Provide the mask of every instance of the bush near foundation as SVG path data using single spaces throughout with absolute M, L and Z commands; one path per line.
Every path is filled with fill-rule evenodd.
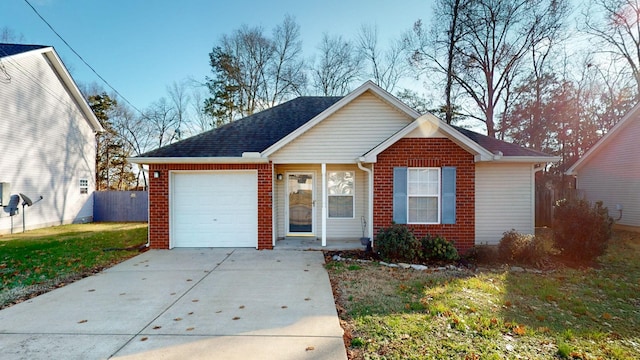
M 454 261 L 460 258 L 456 248 L 453 243 L 438 235 L 434 236 L 428 235 L 421 239 L 421 261 Z
M 375 239 L 375 245 L 376 251 L 384 261 L 408 262 L 412 262 L 418 259 L 420 251 L 420 243 L 411 230 L 407 226 L 399 224 L 394 224 L 391 226 L 380 230 Z
M 562 250 L 562 256 L 570 259 L 584 261 L 591 261 L 603 254 L 606 249 L 607 243 L 612 234 L 613 219 L 608 214 L 608 210 L 600 200 L 593 205 L 587 201 L 583 200 L 561 200 L 555 206 L 553 227 L 555 244 Z
M 522 234 L 513 229 L 504 233 L 498 247 L 498 253 L 499 257 L 502 261 L 541 266 L 552 255 L 556 255 L 560 252 L 555 248 L 553 239 L 545 236 L 539 236 L 528 234 Z

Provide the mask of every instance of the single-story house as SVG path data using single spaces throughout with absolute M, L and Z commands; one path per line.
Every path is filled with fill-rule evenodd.
M 602 201 L 604 206 L 609 209 L 609 215 L 616 220 L 616 226 L 640 231 L 640 162 L 638 158 L 640 151 L 640 103 L 627 113 L 622 119 L 574 164 L 568 169 L 567 173 L 576 177 L 576 188 L 582 197 L 591 202 Z
M 96 142 L 95 133 L 104 130 L 54 49 L 48 46 L 0 43 L 0 227 L 0 233 L 36 228 L 78 222 L 91 222 L 93 217 L 93 194 L 95 186 Z M 32 206 L 21 207 L 26 198 L 33 202 Z
M 279 239 L 311 236 L 319 239 L 323 246 L 335 239 L 360 239 L 365 224 L 365 237 L 374 237 L 379 230 L 394 223 L 408 224 L 418 236 L 438 234 L 454 241 L 457 248 L 463 252 L 477 244 L 496 244 L 504 232 L 513 229 L 526 233 L 534 232 L 534 173 L 546 163 L 557 159 L 551 156 L 446 124 L 431 114 L 421 115 L 372 82 L 367 82 L 344 97 L 300 97 L 213 130 L 149 152 L 130 160 L 149 166 L 150 245 L 154 248 L 197 247 L 253 247 L 267 250 L 276 247 Z

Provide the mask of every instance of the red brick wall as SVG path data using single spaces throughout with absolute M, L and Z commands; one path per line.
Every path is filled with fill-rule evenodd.
M 455 243 L 456 248 L 462 253 L 474 246 L 475 238 L 475 169 L 474 156 L 463 149 L 447 138 L 405 138 L 400 140 L 379 155 L 375 164 L 374 179 L 374 233 L 378 232 L 381 228 L 391 226 L 393 219 L 393 167 L 435 167 L 452 166 L 456 167 L 456 224 L 431 225 L 413 224 L 408 226 L 413 229 L 416 236 L 420 238 L 427 234 L 440 235 Z
M 258 249 L 272 249 L 272 175 L 271 164 L 155 164 L 150 166 L 149 193 L 149 227 L 150 247 L 156 249 L 169 249 L 169 170 L 258 170 Z M 152 177 L 155 170 L 161 173 L 159 178 Z

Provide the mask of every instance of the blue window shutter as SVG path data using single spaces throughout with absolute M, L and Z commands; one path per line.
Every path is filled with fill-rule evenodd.
M 442 224 L 455 224 L 456 218 L 456 167 L 442 167 L 442 192 L 441 196 L 442 200 L 442 216 L 441 220 Z
M 393 183 L 393 221 L 398 224 L 407 224 L 407 167 L 395 167 L 393 172 L 394 176 Z

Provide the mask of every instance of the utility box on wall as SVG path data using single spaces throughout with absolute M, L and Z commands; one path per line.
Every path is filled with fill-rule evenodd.
M 8 206 L 10 198 L 10 191 L 11 191 L 10 187 L 10 183 L 2 182 L 0 182 L 0 206 Z

